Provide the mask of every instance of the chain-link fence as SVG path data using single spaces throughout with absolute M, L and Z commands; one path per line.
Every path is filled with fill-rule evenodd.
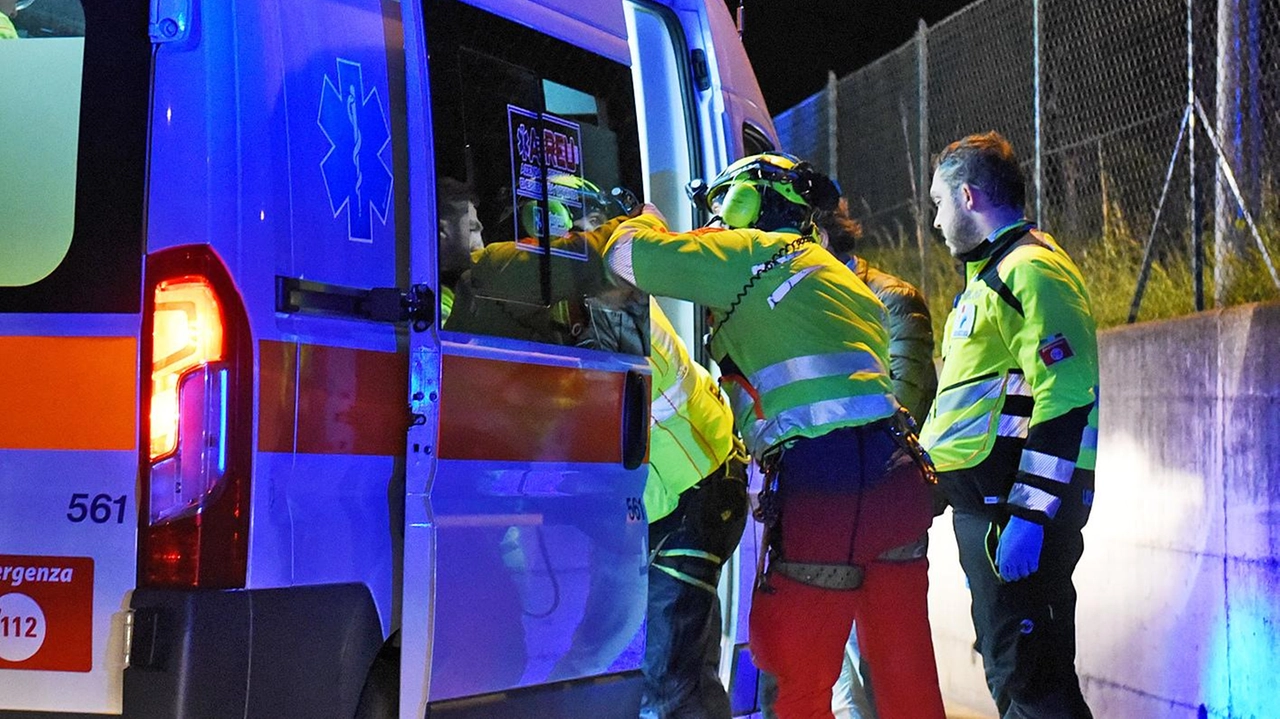
M 893 268 L 931 292 L 956 290 L 945 249 L 933 234 L 928 189 L 932 156 L 953 140 L 993 128 L 1008 137 L 1023 158 L 1028 184 L 1028 213 L 1063 243 L 1090 276 L 1098 312 L 1108 325 L 1137 315 L 1136 296 L 1145 296 L 1142 317 L 1174 315 L 1202 307 L 1277 297 L 1280 280 L 1274 269 L 1280 245 L 1280 0 L 979 0 L 931 28 L 923 25 L 913 40 L 776 117 L 783 148 L 836 170 L 854 215 L 865 225 L 867 254 L 883 253 Z

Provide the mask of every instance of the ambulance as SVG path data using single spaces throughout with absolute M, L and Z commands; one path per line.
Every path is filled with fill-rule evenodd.
M 563 240 L 592 217 L 643 199 L 657 204 L 676 228 L 700 224 L 683 186 L 777 140 L 728 8 L 720 0 L 19 0 L 11 18 L 17 37 L 0 44 L 0 716 L 248 717 L 635 717 L 645 607 L 648 374 L 643 348 L 600 341 L 625 315 L 598 301 L 598 257 Z M 519 293 L 493 282 L 463 298 L 469 277 L 445 261 L 460 233 L 473 250 L 511 242 Z M 740 578 L 727 571 L 724 680 L 750 676 L 742 647 Z M 693 306 L 667 306 L 691 347 L 702 330 Z M 461 316 L 504 320 L 450 324 Z

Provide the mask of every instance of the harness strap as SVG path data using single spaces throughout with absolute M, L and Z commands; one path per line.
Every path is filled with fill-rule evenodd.
M 707 591 L 713 594 L 717 594 L 717 588 L 710 584 L 678 570 L 664 565 L 655 563 L 652 567 L 673 577 L 678 580 Z
M 931 458 L 920 442 L 914 421 L 906 407 L 900 407 L 894 415 L 884 421 L 888 431 L 898 445 L 914 459 L 921 470 L 927 483 L 931 485 L 936 485 L 938 481 L 936 468 Z
M 723 560 L 715 554 L 699 550 L 691 549 L 671 549 L 659 551 L 656 556 L 663 557 L 685 557 L 703 559 L 717 564 L 721 564 Z
M 908 562 L 917 560 L 926 556 L 928 545 L 928 537 L 927 532 L 919 538 L 908 543 L 885 551 L 877 557 L 875 561 L 890 562 Z
M 743 388 L 743 389 L 751 399 L 753 404 L 754 415 L 756 419 L 762 421 L 766 419 L 763 409 L 761 399 L 759 393 L 751 384 L 747 378 L 740 374 L 722 374 L 719 380 L 721 385 L 730 384 L 736 384 Z

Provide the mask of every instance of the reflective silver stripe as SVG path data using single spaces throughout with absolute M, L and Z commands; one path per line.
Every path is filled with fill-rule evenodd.
M 981 437 L 987 433 L 992 413 L 988 412 L 968 419 L 960 423 L 953 423 L 937 436 L 931 438 L 924 435 L 920 438 L 926 449 L 931 451 L 936 447 L 942 446 L 947 443 L 975 437 Z M 930 426 L 937 422 L 931 421 Z
M 651 357 L 660 360 L 665 365 L 672 366 L 676 376 L 669 386 L 659 388 L 659 396 L 655 398 L 651 405 L 651 424 L 665 421 L 676 415 L 697 389 L 698 374 L 688 367 L 677 364 L 680 352 L 673 337 L 658 323 L 654 323 L 651 335 Z M 656 371 L 653 380 L 658 378 Z
M 653 563 L 650 566 L 671 576 L 678 580 L 692 585 L 707 591 L 716 596 L 719 588 L 692 576 L 661 564 Z
M 793 260 L 801 254 L 804 250 L 800 249 L 792 252 L 776 260 L 772 265 L 766 262 L 752 266 L 752 274 L 757 275 L 788 263 Z
M 774 290 L 767 299 L 768 304 L 771 309 L 775 308 L 790 291 L 801 281 L 807 276 L 820 269 L 820 265 L 814 265 L 803 269 L 796 273 Z
M 1032 396 L 1031 388 L 1024 375 L 1017 373 L 1010 373 L 1008 383 L 1006 389 L 1006 394 L 1030 397 Z
M 731 383 L 725 382 L 722 387 L 728 397 L 732 413 L 736 419 L 747 413 L 754 413 L 754 401 L 748 392 L 739 384 L 735 382 Z
M 1018 438 L 1025 439 L 1028 435 L 1030 418 L 1012 415 L 1002 414 L 1000 417 L 997 429 L 997 436 Z
M 632 226 L 620 233 L 610 247 L 606 255 L 606 263 L 611 272 L 632 285 L 636 285 L 636 281 L 632 257 L 633 238 L 637 230 Z
M 1044 512 L 1048 517 L 1053 518 L 1061 505 L 1061 499 L 1045 491 L 1022 483 L 1015 483 L 1009 493 L 1007 503 L 1034 511 Z
M 934 416 L 938 416 L 973 405 L 984 399 L 990 399 L 998 397 L 1004 381 L 1001 377 L 990 380 L 976 383 L 944 392 L 938 398 L 933 409 Z
M 766 450 L 789 436 L 800 434 L 806 429 L 841 422 L 850 426 L 867 423 L 890 416 L 897 410 L 898 404 L 892 396 L 877 394 L 841 398 L 821 401 L 788 409 L 769 419 L 754 422 L 752 426 L 744 428 L 744 440 L 753 455 L 760 456 Z
M 1087 449 L 1096 451 L 1098 438 L 1098 428 L 1086 426 L 1083 431 L 1081 442 L 1081 450 Z
M 761 396 L 778 388 L 796 381 L 836 376 L 846 376 L 866 372 L 887 374 L 882 364 L 873 354 L 863 351 L 849 351 L 839 353 L 816 355 L 794 358 L 768 366 L 752 374 L 749 379 L 751 384 Z
M 1024 449 L 1020 461 L 1019 470 L 1033 475 L 1065 484 L 1069 484 L 1076 466 L 1075 462 L 1033 450 Z
M 676 415 L 682 407 L 686 406 L 689 399 L 697 389 L 698 377 L 696 373 L 685 368 L 675 385 L 661 391 L 658 399 L 651 404 L 651 423 L 655 423 L 665 421 Z

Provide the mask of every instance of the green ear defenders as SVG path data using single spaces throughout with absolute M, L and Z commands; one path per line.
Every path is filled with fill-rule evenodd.
M 781 198 L 784 207 L 789 203 L 800 208 L 828 209 L 838 203 L 840 195 L 839 187 L 823 174 L 816 171 L 806 162 L 786 153 L 764 153 L 740 159 L 729 166 L 710 183 L 694 180 L 687 189 L 690 199 L 720 218 L 728 226 L 733 228 L 754 227 L 760 219 L 763 205 L 763 194 L 767 189 Z
M 574 226 L 575 221 L 582 219 L 589 213 L 599 213 L 607 219 L 622 214 L 630 214 L 639 201 L 633 193 L 623 187 L 616 187 L 606 193 L 590 180 L 571 174 L 552 174 L 547 179 L 547 207 L 549 219 L 547 226 L 549 236 L 558 237 L 567 234 Z M 524 236 L 538 237 L 543 234 L 543 214 L 536 199 L 521 200 L 519 211 L 520 228 Z
M 752 184 L 747 182 L 733 183 L 724 194 L 717 212 L 726 226 L 733 228 L 741 228 L 754 226 L 759 217 L 762 201 L 760 191 Z
M 519 209 L 520 226 L 523 232 L 523 236 L 536 238 L 544 235 L 544 226 L 549 237 L 559 237 L 568 233 L 573 224 L 573 218 L 568 206 L 555 199 L 548 199 L 547 206 L 549 221 L 545 226 L 542 209 L 537 201 L 531 200 L 523 201 Z

